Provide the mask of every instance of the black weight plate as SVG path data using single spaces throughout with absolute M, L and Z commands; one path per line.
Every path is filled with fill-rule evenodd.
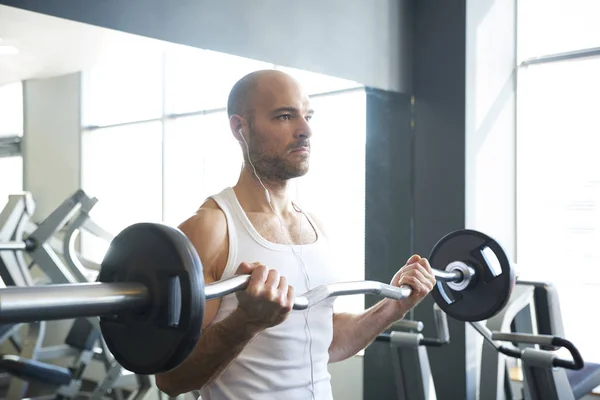
M 130 312 L 108 317 L 101 317 L 100 324 L 105 342 L 117 361 L 126 369 L 137 374 L 155 374 L 171 370 L 183 362 L 194 348 L 200 336 L 205 304 L 202 266 L 198 255 L 190 241 L 180 230 L 163 224 L 149 223 L 139 223 L 126 228 L 113 239 L 102 263 L 98 281 L 103 282 L 137 282 L 145 284 L 149 291 L 149 302 L 146 308 L 135 313 Z
M 430 254 L 429 261 L 432 268 L 443 270 L 451 263 L 455 261 L 461 261 L 475 269 L 475 278 L 470 286 L 463 290 L 459 291 L 452 290 L 445 282 L 438 281 L 432 292 L 434 300 L 446 314 L 460 321 L 481 321 L 491 318 L 504 308 L 508 301 L 516 282 L 515 273 L 506 253 L 498 242 L 483 233 L 473 230 L 458 230 L 448 234 L 438 241 Z

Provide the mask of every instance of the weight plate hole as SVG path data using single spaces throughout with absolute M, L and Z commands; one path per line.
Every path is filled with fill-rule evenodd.
M 444 282 L 438 282 L 439 291 L 442 297 L 447 304 L 451 304 L 455 302 L 454 295 L 453 297 L 452 292 L 449 288 L 448 285 Z
M 480 251 L 482 256 L 485 261 L 486 266 L 488 270 L 489 270 L 493 277 L 496 277 L 502 274 L 502 268 L 500 262 L 495 253 L 490 247 L 486 246 Z
M 179 276 L 173 276 L 169 277 L 168 294 L 168 308 L 167 325 L 170 327 L 178 327 L 180 322 L 182 302 L 182 291 L 181 284 Z

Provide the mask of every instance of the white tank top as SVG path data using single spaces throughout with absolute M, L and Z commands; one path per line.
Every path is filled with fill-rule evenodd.
M 327 368 L 329 358 L 328 349 L 332 340 L 333 299 L 328 299 L 304 311 L 293 310 L 283 323 L 260 332 L 217 379 L 204 387 L 201 393 L 201 400 L 259 400 L 263 399 L 304 400 L 311 399 L 311 354 L 313 368 L 314 400 L 332 400 L 329 372 Z M 314 222 L 308 217 L 317 234 L 317 240 L 310 244 L 293 246 L 269 242 L 257 232 L 241 207 L 231 187 L 212 197 L 226 215 L 229 239 L 229 257 L 221 280 L 232 277 L 241 262 L 261 262 L 269 268 L 278 270 L 294 288 L 297 296 L 312 288 L 329 283 L 340 281 L 333 258 L 329 255 L 329 248 L 325 238 Z M 235 293 L 223 297 L 220 306 L 213 323 L 220 321 L 236 309 L 238 303 Z M 307 286 L 302 264 L 292 251 L 291 246 L 303 261 L 310 281 L 310 287 Z M 308 314 L 308 329 L 305 321 Z

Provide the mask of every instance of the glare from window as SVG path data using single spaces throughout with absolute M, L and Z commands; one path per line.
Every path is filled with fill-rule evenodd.
M 343 268 L 344 280 L 364 280 L 364 240 L 366 109 L 365 89 L 355 82 L 215 52 L 181 47 L 178 51 L 169 50 L 162 60 L 141 60 L 130 65 L 105 65 L 89 75 L 85 104 L 86 125 L 101 125 L 126 122 L 130 125 L 85 131 L 83 141 L 83 188 L 99 200 L 91 215 L 104 228 L 114 233 L 135 222 L 160 220 L 175 227 L 192 215 L 209 196 L 236 184 L 242 165 L 242 150 L 232 135 L 225 110 L 229 92 L 236 81 L 249 72 L 261 69 L 282 69 L 296 78 L 310 95 L 334 91 L 342 92 L 312 97 L 312 105 L 314 109 L 311 164 L 311 172 L 293 183 L 295 196 L 302 207 L 315 214 L 326 224 L 335 256 L 335 268 Z M 94 260 L 102 260 L 107 244 L 82 235 L 84 255 Z M 364 309 L 364 296 L 343 296 L 336 301 L 337 311 L 358 311 Z M 135 123 L 146 118 L 158 118 L 157 122 Z
M 166 102 L 167 112 L 171 114 L 177 114 L 222 108 L 226 107 L 229 90 L 239 78 L 253 71 L 274 68 L 273 64 L 263 62 L 250 59 L 212 51 L 188 48 L 169 52 L 166 55 Z
M 336 265 L 331 267 L 343 269 L 344 280 L 364 280 L 365 196 L 366 95 L 364 89 L 332 95 L 316 97 L 311 100 L 311 105 L 315 112 L 311 125 L 312 129 L 310 169 L 307 175 L 297 180 L 298 201 L 301 206 L 314 213 L 322 220 L 329 234 Z M 364 295 L 339 297 L 336 301 L 336 309 L 340 311 L 355 311 L 364 309 Z
M 117 59 L 112 59 L 99 64 L 85 74 L 84 85 L 84 96 L 87 105 L 84 109 L 83 119 L 85 126 L 102 126 L 160 118 L 162 114 L 162 52 L 158 51 L 139 53 L 134 51 Z
M 0 86 L 0 136 L 6 136 L 23 135 L 23 103 L 22 82 L 17 82 Z
M 518 262 L 523 278 L 546 280 L 555 283 L 559 291 L 566 336 L 579 347 L 586 361 L 600 362 L 600 348 L 596 343 L 596 322 L 582 304 L 595 304 L 600 286 L 600 175 L 600 158 L 597 153 L 600 148 L 600 117 L 597 106 L 600 102 L 600 58 L 556 63 L 528 67 L 520 71 L 518 113 L 518 204 Z
M 2 183 L 0 186 L 0 210 L 5 207 L 10 194 L 14 194 L 22 192 L 23 188 L 23 160 L 21 156 L 13 156 L 11 157 L 0 157 L 0 175 Z
M 518 10 L 518 61 L 525 59 L 549 54 L 567 52 L 589 48 L 600 47 L 600 25 L 597 20 L 600 13 L 600 1 L 596 0 L 517 0 Z
M 276 69 L 288 73 L 300 82 L 303 88 L 308 94 L 312 95 L 321 93 L 325 93 L 361 87 L 361 85 L 354 81 L 335 77 L 320 73 L 283 66 L 277 66 Z
M 234 138 L 229 128 L 229 121 L 225 112 L 176 119 L 168 122 L 166 126 L 165 151 L 165 222 L 172 225 L 178 225 L 193 214 L 208 197 L 219 192 L 226 187 L 235 185 L 242 165 L 242 154 L 239 144 Z
M 162 127 L 160 122 L 128 125 L 84 132 L 82 154 L 82 188 L 91 196 L 98 198 L 98 202 L 90 213 L 91 217 L 112 234 L 116 234 L 129 225 L 139 222 L 160 222 L 162 218 Z M 83 255 L 96 260 L 103 257 L 106 247 L 104 241 L 96 245 L 86 241 L 82 234 Z

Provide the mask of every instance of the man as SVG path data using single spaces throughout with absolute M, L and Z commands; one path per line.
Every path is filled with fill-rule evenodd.
M 309 164 L 312 112 L 308 97 L 293 78 L 279 71 L 265 70 L 249 74 L 235 84 L 229 96 L 228 107 L 230 127 L 244 154 L 244 165 L 236 185 L 213 196 L 204 203 L 195 215 L 181 224 L 180 228 L 195 245 L 203 264 L 206 284 L 228 278 L 236 274 L 252 274 L 247 289 L 206 303 L 201 338 L 191 355 L 178 368 L 155 377 L 158 387 L 172 397 L 194 390 L 201 390 L 202 400 L 283 399 L 332 399 L 327 363 L 348 359 L 371 343 L 377 335 L 401 318 L 427 295 L 436 283 L 427 260 L 415 255 L 393 276 L 392 285 L 406 284 L 412 287 L 412 296 L 400 301 L 385 299 L 361 314 L 333 313 L 333 298 L 321 302 L 305 311 L 292 310 L 295 297 L 320 285 L 344 280 L 336 265 L 336 255 L 329 252 L 326 233 L 320 221 L 292 201 L 288 190 L 289 180 L 307 174 Z

